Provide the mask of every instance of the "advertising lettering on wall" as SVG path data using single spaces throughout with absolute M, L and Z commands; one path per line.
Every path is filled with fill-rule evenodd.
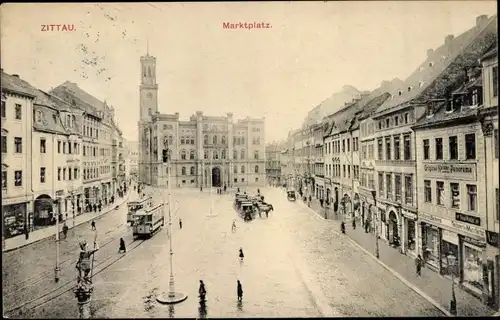
M 459 221 L 479 226 L 481 225 L 481 219 L 478 217 L 473 216 L 456 212 L 455 215 L 456 220 Z
M 463 239 L 464 241 L 472 244 L 479 247 L 486 247 L 486 243 L 483 241 L 477 240 L 473 238 L 467 236 L 463 236 Z
M 500 240 L 499 233 L 497 233 L 493 231 L 488 231 L 487 229 L 486 233 L 486 237 L 487 243 L 495 247 L 500 247 Z
M 443 163 L 425 163 L 424 166 L 424 172 L 426 177 L 441 178 L 450 179 L 461 180 L 476 181 L 476 164 L 462 163 L 451 164 Z

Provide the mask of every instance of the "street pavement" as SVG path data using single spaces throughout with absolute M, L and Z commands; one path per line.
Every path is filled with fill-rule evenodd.
M 176 290 L 189 295 L 187 300 L 173 307 L 158 304 L 154 299 L 158 294 L 167 290 L 169 276 L 168 225 L 146 242 L 131 242 L 131 230 L 122 224 L 126 214 L 109 215 L 110 222 L 107 226 L 101 221 L 96 224 L 98 228 L 111 228 L 114 237 L 123 236 L 128 245 L 128 252 L 124 255 L 117 253 L 118 243 L 106 246 L 97 253 L 96 264 L 103 263 L 95 271 L 94 282 L 95 288 L 90 310 L 92 318 L 137 317 L 305 317 L 328 316 L 443 316 L 440 311 L 405 285 L 371 258 L 333 230 L 335 226 L 320 219 L 305 208 L 286 200 L 286 196 L 277 190 L 261 188 L 261 192 L 275 208 L 268 218 L 262 217 L 246 223 L 238 216 L 232 206 L 235 193 L 211 196 L 208 190 L 200 191 L 195 189 L 173 190 L 172 200 L 177 203 L 173 215 L 172 236 L 174 252 L 174 269 Z M 79 317 L 76 302 L 72 292 L 62 293 L 46 303 L 33 303 L 20 315 L 18 309 L 10 317 L 45 318 Z M 52 276 L 53 260 L 26 253 L 21 259 L 28 265 L 10 281 L 36 273 L 31 269 L 38 260 L 47 261 L 43 268 Z M 197 296 L 199 279 L 205 280 L 207 292 L 206 314 L 200 314 Z M 28 300 L 37 296 L 30 291 L 10 299 L 10 305 L 3 307 L 8 310 L 17 302 Z M 236 280 L 240 280 L 244 290 L 243 303 L 238 303 L 236 297 Z M 63 271 L 66 280 L 75 276 L 74 262 Z M 38 295 L 57 286 L 52 281 L 44 282 L 46 286 L 38 291 Z M 237 252 L 241 246 L 245 254 L 244 262 L 240 263 Z M 232 219 L 236 219 L 237 229 L 235 233 L 231 232 Z M 183 222 L 183 229 L 179 228 L 179 217 Z

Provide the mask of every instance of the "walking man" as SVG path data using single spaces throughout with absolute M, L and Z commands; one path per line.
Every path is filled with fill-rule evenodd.
M 181 230 L 182 228 L 182 221 L 179 217 L 179 224 Z
M 237 232 L 236 231 L 236 224 L 235 219 L 233 219 L 232 226 L 231 228 L 233 233 Z
M 66 226 L 66 222 L 65 221 L 62 229 L 64 237 L 65 240 L 67 237 L 68 229 L 69 229 L 67 225 Z
M 239 254 L 240 262 L 243 262 L 244 254 L 242 248 L 239 249 Z
M 242 300 L 243 292 L 242 286 L 239 280 L 237 280 L 237 297 L 239 302 L 243 301 Z
M 417 258 L 415 260 L 416 270 L 416 274 L 419 276 L 421 276 L 421 269 L 423 265 L 424 262 L 423 259 L 422 260 L 420 253 Z
M 91 228 L 92 230 L 96 230 L 96 228 L 95 221 L 92 221 L 91 224 Z

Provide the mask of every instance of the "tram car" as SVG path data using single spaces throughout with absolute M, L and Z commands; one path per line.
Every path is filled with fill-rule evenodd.
M 165 205 L 163 203 L 147 208 L 143 208 L 134 213 L 133 234 L 133 238 L 140 237 L 145 237 L 149 238 L 165 224 L 164 217 L 164 209 Z
M 134 220 L 134 215 L 137 211 L 142 209 L 152 207 L 153 203 L 152 197 L 149 196 L 138 200 L 136 201 L 129 201 L 127 204 L 128 209 L 127 214 L 127 223 L 133 224 Z

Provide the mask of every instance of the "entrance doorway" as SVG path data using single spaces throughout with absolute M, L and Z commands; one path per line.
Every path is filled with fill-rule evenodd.
M 219 167 L 214 167 L 212 170 L 212 186 L 215 187 L 221 187 L 221 171 Z
M 392 210 L 389 214 L 388 230 L 389 242 L 391 244 L 394 246 L 399 246 L 399 245 L 398 224 L 396 214 Z

